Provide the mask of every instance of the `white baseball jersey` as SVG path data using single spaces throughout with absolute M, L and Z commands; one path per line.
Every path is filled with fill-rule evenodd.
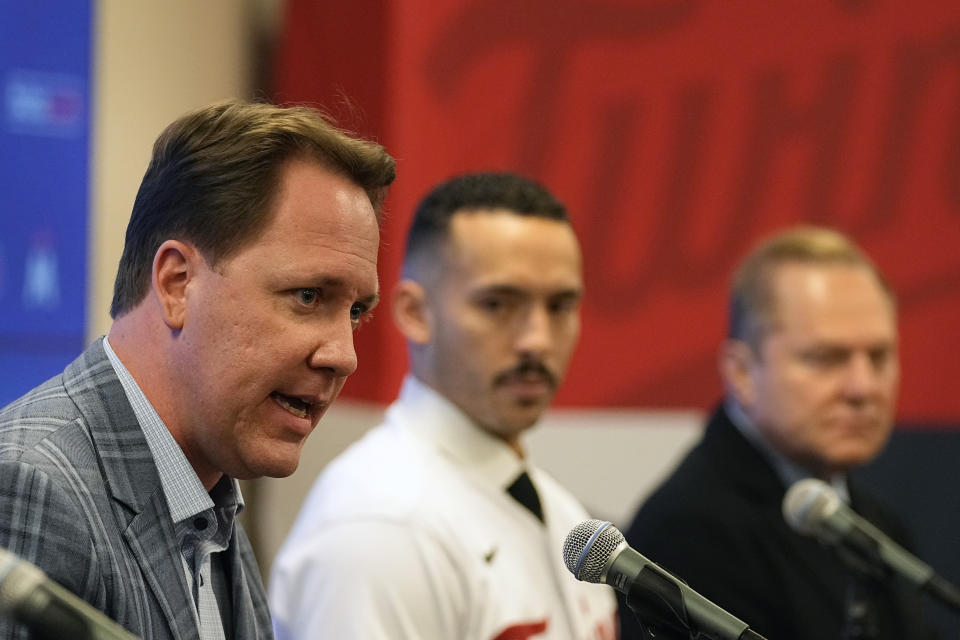
M 514 640 L 613 640 L 616 636 L 615 599 L 609 587 L 576 581 L 562 563 L 562 544 L 569 530 L 588 516 L 576 500 L 547 474 L 525 463 L 501 440 L 480 429 L 446 399 L 413 378 L 407 378 L 398 400 L 388 409 L 385 421 L 331 463 L 318 479 L 273 566 L 270 584 L 270 603 L 277 640 L 337 639 Z M 539 492 L 545 524 L 510 496 L 505 489 L 526 468 Z

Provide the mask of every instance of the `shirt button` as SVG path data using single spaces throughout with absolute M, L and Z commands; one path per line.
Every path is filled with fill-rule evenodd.
M 206 519 L 201 517 L 197 517 L 194 521 L 194 527 L 200 531 L 205 530 L 208 524 Z

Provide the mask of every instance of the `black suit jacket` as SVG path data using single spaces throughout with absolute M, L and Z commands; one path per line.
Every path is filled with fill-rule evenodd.
M 839 640 L 844 638 L 843 625 L 851 575 L 835 552 L 812 538 L 795 533 L 784 520 L 780 507 L 786 488 L 768 461 L 745 439 L 721 407 L 713 414 L 702 438 L 671 475 L 642 506 L 625 535 L 631 547 L 687 582 L 689 586 L 749 624 L 751 628 L 771 640 Z M 919 597 L 905 586 L 874 585 L 881 640 L 930 638 L 920 623 Z M 857 512 L 903 544 L 905 530 L 858 488 L 854 478 L 848 478 L 852 506 Z M 621 627 L 624 640 L 644 637 L 633 613 L 621 605 Z

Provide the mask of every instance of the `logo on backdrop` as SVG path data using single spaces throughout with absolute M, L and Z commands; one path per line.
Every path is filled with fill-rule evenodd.
M 9 73 L 5 79 L 3 91 L 5 123 L 8 130 L 15 133 L 55 137 L 78 137 L 84 133 L 84 98 L 82 77 L 70 74 L 16 70 Z
M 53 310 L 60 305 L 60 281 L 58 265 L 58 258 L 52 237 L 49 232 L 37 232 L 32 238 L 25 257 L 24 280 L 22 295 L 23 308 L 30 309 Z
M 960 10 L 956 4 L 929 3 L 906 10 L 895 1 L 819 0 L 804 6 L 810 22 L 800 27 L 788 14 L 750 3 L 719 9 L 706 2 L 597 3 L 580 0 L 527 0 L 520 11 L 507 0 L 472 3 L 437 18 L 417 57 L 423 99 L 414 110 L 433 126 L 421 146 L 461 136 L 463 155 L 446 154 L 443 167 L 422 169 L 436 175 L 458 166 L 510 165 L 553 186 L 569 206 L 584 246 L 587 286 L 582 340 L 558 402 L 591 405 L 707 407 L 720 393 L 714 354 L 725 329 L 726 293 L 731 268 L 759 236 L 801 222 L 833 226 L 854 236 L 889 274 L 898 295 L 903 331 L 903 415 L 916 418 L 956 416 L 960 406 L 951 385 L 928 381 L 955 380 L 960 366 L 939 356 L 958 344 L 952 329 L 960 319 L 960 253 L 960 128 L 956 62 L 960 53 Z M 752 25 L 732 47 L 728 33 L 746 23 Z M 491 94 L 500 97 L 490 108 L 476 108 Z M 473 131 L 488 133 L 471 141 Z

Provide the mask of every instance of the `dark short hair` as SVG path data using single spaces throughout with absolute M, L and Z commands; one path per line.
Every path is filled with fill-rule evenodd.
M 542 185 L 531 179 L 509 172 L 480 172 L 460 175 L 437 185 L 423 198 L 416 210 L 406 238 L 404 265 L 410 264 L 412 258 L 433 247 L 447 236 L 451 218 L 458 213 L 475 211 L 506 210 L 515 215 L 538 217 L 560 221 L 569 222 L 567 211 L 564 205 Z
M 774 275 L 781 266 L 788 264 L 802 264 L 826 266 L 837 265 L 863 268 L 873 275 L 891 303 L 895 305 L 895 296 L 887 280 L 872 261 L 850 238 L 832 229 L 810 226 L 798 226 L 781 231 L 758 244 L 743 261 L 734 276 L 729 303 L 729 338 L 745 342 L 758 350 L 765 336 L 775 327 L 777 320 L 777 302 L 774 291 Z
M 379 218 L 385 193 L 395 177 L 395 161 L 379 144 L 360 139 L 336 127 L 330 119 L 316 109 L 300 106 L 286 108 L 264 103 L 226 101 L 198 108 L 171 123 L 154 143 L 152 158 L 140 186 L 126 232 L 125 245 L 118 269 L 110 313 L 115 318 L 131 310 L 145 297 L 150 286 L 152 264 L 158 247 L 169 238 L 192 242 L 211 267 L 248 244 L 270 222 L 272 206 L 285 162 L 295 157 L 309 159 L 351 180 L 365 190 Z

